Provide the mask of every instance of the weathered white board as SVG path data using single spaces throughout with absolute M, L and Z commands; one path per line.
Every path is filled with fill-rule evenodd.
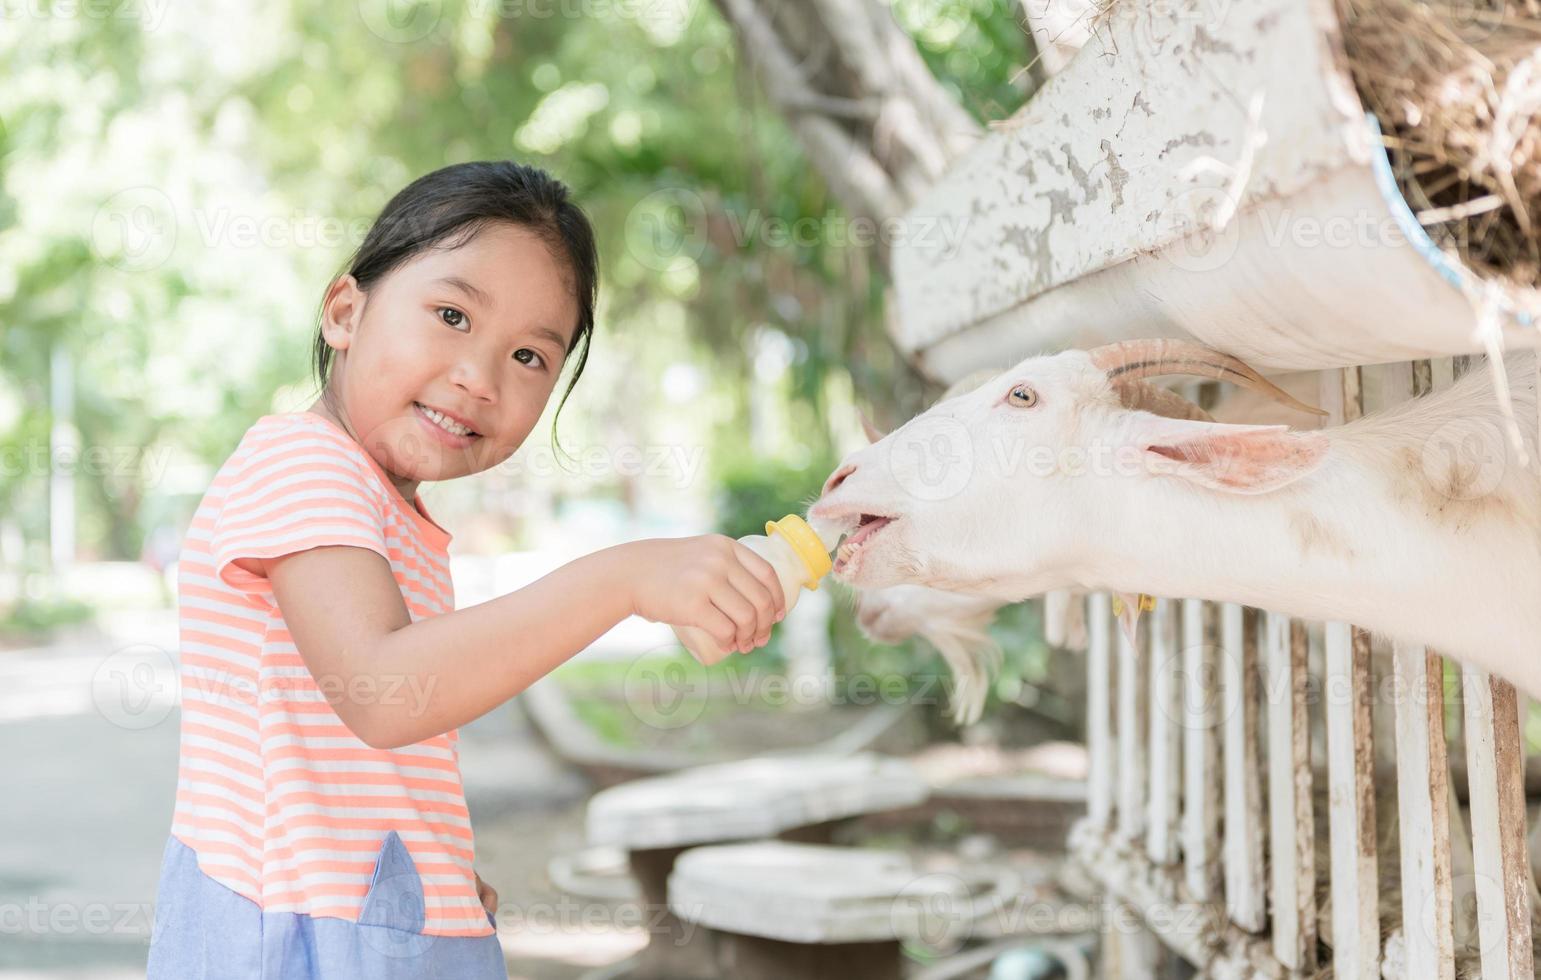
M 893 248 L 894 341 L 928 373 L 947 384 L 981 367 L 1002 368 L 1028 354 L 1139 336 L 1190 336 L 1274 370 L 1338 367 L 1475 351 L 1475 315 L 1461 294 L 1403 236 L 1371 170 L 1373 134 L 1348 76 L 1330 5 L 1317 0 L 1257 0 L 1244 4 L 1174 0 L 1112 4 L 1095 37 L 1007 123 L 981 141 L 911 208 Z M 1505 344 L 1535 347 L 1541 332 L 1509 325 Z M 1519 304 L 1536 304 L 1535 290 L 1515 291 Z

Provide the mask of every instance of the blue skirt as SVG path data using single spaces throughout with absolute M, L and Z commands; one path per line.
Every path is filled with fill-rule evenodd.
M 359 921 L 289 912 L 263 912 L 254 902 L 205 874 L 197 865 L 196 853 L 174 835 L 168 839 L 162 862 L 146 980 L 417 980 L 422 977 L 449 980 L 507 980 L 507 971 L 496 935 L 472 937 L 426 935 L 421 932 L 423 917 L 421 882 L 405 846 L 393 830 L 383 843 Z

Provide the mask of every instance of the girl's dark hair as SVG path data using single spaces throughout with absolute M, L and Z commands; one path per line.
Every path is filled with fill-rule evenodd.
M 569 199 L 568 187 L 542 170 L 510 161 L 483 161 L 450 165 L 418 178 L 394 195 L 377 217 L 359 248 L 347 262 L 346 270 L 366 293 L 393 270 L 427 248 L 458 248 L 496 221 L 515 224 L 539 236 L 567 267 L 578 310 L 577 328 L 567 354 L 567 361 L 578 350 L 575 366 L 557 409 L 557 416 L 583 371 L 593 334 L 598 278 L 598 261 L 593 229 L 581 208 Z M 322 393 L 328 388 L 334 353 L 318 327 L 313 350 L 314 369 Z

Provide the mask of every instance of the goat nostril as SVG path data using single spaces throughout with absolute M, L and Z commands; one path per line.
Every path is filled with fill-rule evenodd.
M 823 494 L 827 494 L 831 492 L 841 485 L 850 474 L 854 472 L 856 466 L 850 466 L 836 472 L 827 482 L 823 490 Z

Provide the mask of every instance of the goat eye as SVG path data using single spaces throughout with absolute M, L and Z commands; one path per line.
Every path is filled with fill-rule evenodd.
M 1011 389 L 1008 399 L 1011 404 L 1018 407 L 1032 407 L 1037 403 L 1038 397 L 1034 389 L 1026 385 L 1017 385 Z

